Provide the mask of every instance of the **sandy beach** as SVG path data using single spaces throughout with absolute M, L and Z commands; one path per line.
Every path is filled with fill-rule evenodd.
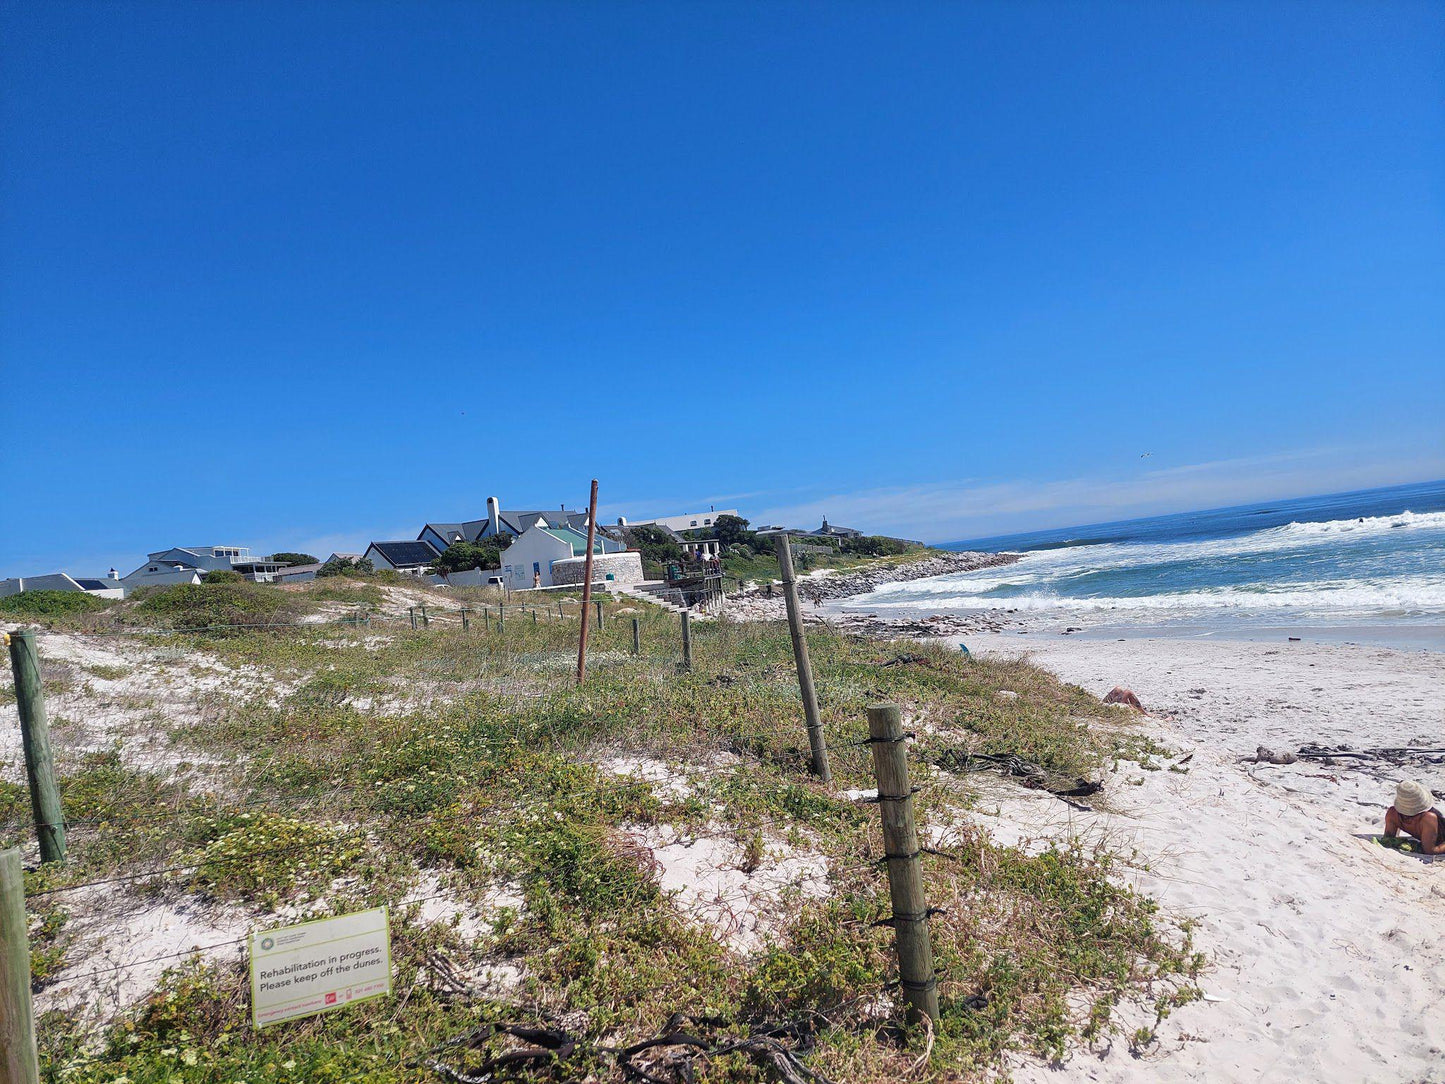
M 1097 1054 L 1079 1053 L 1062 1065 L 1017 1064 L 1015 1078 L 1027 1082 L 1108 1081 L 1445 1081 L 1445 1040 L 1438 1023 L 1445 974 L 1445 863 L 1387 851 L 1364 836 L 1378 831 L 1398 777 L 1411 774 L 1436 790 L 1445 789 L 1445 767 L 1241 763 L 1261 745 L 1288 751 L 1310 742 L 1331 746 L 1445 746 L 1445 654 L 1353 645 L 1170 639 L 1085 640 L 1071 636 L 969 635 L 971 651 L 1022 654 L 1100 696 L 1118 684 L 1133 689 L 1153 715 L 1154 735 L 1174 753 L 1152 772 L 1125 763 L 1105 781 L 1106 811 L 1080 812 L 1054 798 L 999 782 L 978 816 L 1002 843 L 1074 836 L 1134 853 L 1128 877 L 1172 913 L 1197 918 L 1196 942 L 1212 963 L 1200 984 L 1206 998 L 1176 1011 L 1158 1027 L 1159 1044 L 1137 1059 L 1122 1041 Z

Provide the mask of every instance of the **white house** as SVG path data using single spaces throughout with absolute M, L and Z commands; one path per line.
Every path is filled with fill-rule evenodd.
M 121 580 L 127 592 L 141 586 L 201 582 L 201 576 L 207 571 L 232 570 L 255 582 L 271 582 L 282 566 L 268 557 L 252 555 L 247 546 L 179 546 L 149 554 L 146 563 Z
M 426 574 L 439 556 L 439 551 L 427 541 L 384 541 L 371 543 L 363 556 L 370 561 L 375 570 L 389 569 L 405 574 L 420 576 Z
M 586 533 L 570 527 L 535 525 L 523 532 L 501 555 L 501 576 L 509 589 L 526 589 L 535 586 L 550 587 L 556 585 L 552 566 L 575 557 L 585 557 L 587 552 Z M 626 549 L 622 544 L 598 534 L 593 547 L 594 555 L 621 553 Z
M 0 597 L 31 591 L 79 591 L 103 598 L 120 598 L 124 596 L 124 585 L 113 568 L 106 578 L 75 578 L 65 573 L 48 574 L 39 576 L 19 577 L 0 580 Z
M 441 552 L 460 541 L 475 542 L 483 538 L 498 535 L 519 536 L 534 526 L 569 527 L 586 531 L 587 515 L 562 508 L 548 511 L 532 510 L 507 512 L 501 509 L 498 498 L 490 496 L 487 500 L 488 517 L 468 521 L 425 524 L 418 536 L 417 541 L 427 542 Z
M 679 533 L 692 530 L 706 530 L 711 528 L 719 515 L 739 516 L 736 508 L 704 512 L 667 516 L 644 520 L 627 520 L 625 525 L 630 526 L 653 525 L 664 527 Z

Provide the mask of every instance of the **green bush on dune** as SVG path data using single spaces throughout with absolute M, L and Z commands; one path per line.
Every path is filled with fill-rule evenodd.
M 22 616 L 50 616 L 64 614 L 93 613 L 106 609 L 109 604 L 108 600 L 95 597 L 82 591 L 37 590 L 18 593 L 0 599 L 0 613 Z
M 290 623 L 298 613 L 298 603 L 289 595 L 272 586 L 243 581 L 182 585 L 158 589 L 142 589 L 133 596 L 137 598 L 136 612 L 150 616 L 176 629 L 195 629 L 213 626 L 276 623 Z

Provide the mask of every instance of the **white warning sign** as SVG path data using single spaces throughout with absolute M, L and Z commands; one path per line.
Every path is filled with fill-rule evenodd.
M 384 906 L 367 911 L 268 930 L 253 931 L 249 940 L 253 1022 L 258 1029 L 293 1018 L 324 1012 L 391 993 L 391 979 L 388 910 Z

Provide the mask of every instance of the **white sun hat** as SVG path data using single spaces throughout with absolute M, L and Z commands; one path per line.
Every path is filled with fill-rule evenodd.
M 1406 780 L 1398 783 L 1394 804 L 1396 811 L 1403 817 L 1413 817 L 1431 808 L 1433 797 L 1429 789 L 1417 781 Z

